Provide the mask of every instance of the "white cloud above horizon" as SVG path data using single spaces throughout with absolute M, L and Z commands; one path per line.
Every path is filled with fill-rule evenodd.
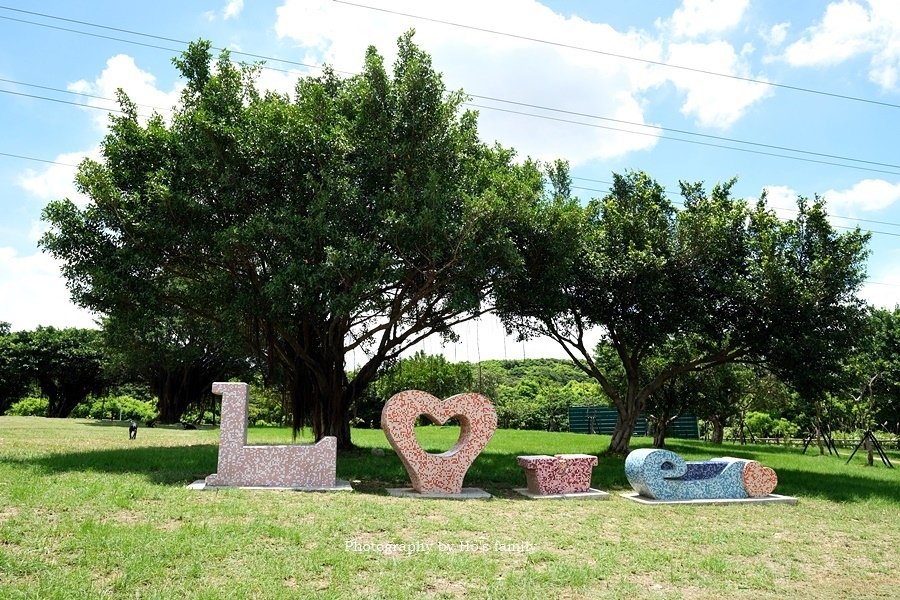
M 892 310 L 900 304 L 900 267 L 896 259 L 890 266 L 880 268 L 874 272 L 868 273 L 867 278 L 860 291 L 860 296 L 873 306 Z M 895 258 L 900 259 L 896 251 Z
M 828 4 L 820 21 L 806 30 L 801 38 L 788 46 L 783 57 L 790 66 L 827 67 L 837 65 L 859 56 L 869 56 L 868 76 L 870 80 L 886 90 L 898 90 L 898 74 L 900 70 L 900 4 L 894 0 L 868 0 L 865 5 L 855 0 L 842 0 Z
M 338 71 L 358 72 L 368 44 L 375 45 L 391 65 L 396 55 L 396 38 L 412 26 L 417 30 L 416 41 L 430 54 L 450 89 L 464 88 L 467 93 L 628 121 L 644 126 L 624 128 L 651 134 L 658 131 L 647 117 L 648 92 L 670 81 L 683 96 L 682 112 L 702 127 L 728 129 L 753 105 L 771 94 L 768 86 L 733 80 L 720 80 L 710 86 L 710 76 L 565 47 L 361 9 L 322 0 L 286 0 L 277 9 L 276 34 L 312 52 L 315 62 L 331 64 Z M 629 29 L 621 33 L 611 26 L 557 13 L 537 1 L 500 0 L 490 3 L 462 0 L 451 5 L 423 5 L 412 0 L 396 0 L 384 4 L 384 8 L 526 37 L 634 57 L 649 61 L 682 61 L 687 66 L 744 77 L 752 75 L 744 55 L 724 40 L 670 44 L 670 33 Z M 501 103 L 476 97 L 472 99 L 480 108 L 480 132 L 487 143 L 498 139 L 526 154 L 543 160 L 565 156 L 576 166 L 595 159 L 612 159 L 653 148 L 658 140 L 654 137 L 538 119 L 496 110 L 526 112 L 585 122 L 591 119 Z M 725 8 L 728 2 L 713 3 L 728 15 L 708 23 L 704 30 L 711 33 L 726 30 L 739 22 L 744 9 Z M 685 11 L 705 4 L 686 0 Z M 513 25 L 508 17 L 513 12 L 517 16 Z
M 244 0 L 229 0 L 226 4 L 223 10 L 223 19 L 226 20 L 239 16 L 242 11 L 244 7 Z
M 101 160 L 99 145 L 87 150 L 65 153 L 59 155 L 54 159 L 54 163 L 41 170 L 26 169 L 17 180 L 18 186 L 45 203 L 51 201 L 67 198 L 73 201 L 78 207 L 83 207 L 88 203 L 88 198 L 76 189 L 74 178 L 77 165 L 85 158 Z
M 125 54 L 118 54 L 109 58 L 104 69 L 92 82 L 82 79 L 69 84 L 67 90 L 99 97 L 86 99 L 86 105 L 107 110 L 91 110 L 95 125 L 101 131 L 106 131 L 109 121 L 108 110 L 119 110 L 119 104 L 115 101 L 117 90 L 121 88 L 136 105 L 140 122 L 145 123 L 153 113 L 157 112 L 165 118 L 171 117 L 171 109 L 178 101 L 184 83 L 176 83 L 172 90 L 166 92 L 156 87 L 156 76 L 138 67 L 133 57 Z
M 29 255 L 20 255 L 14 248 L 0 247 L 0 321 L 8 321 L 14 330 L 32 330 L 39 326 L 73 327 L 96 328 L 93 316 L 89 312 L 74 305 L 61 275 L 58 261 L 40 251 Z
M 682 5 L 676 9 L 669 20 L 658 22 L 658 27 L 669 28 L 674 38 L 685 38 L 692 39 L 707 34 L 721 34 L 737 26 L 740 22 L 749 4 L 749 0 L 684 0 Z
M 900 182 L 893 183 L 880 179 L 865 179 L 844 190 L 836 190 L 830 189 L 823 194 L 830 212 L 840 213 L 846 216 L 854 217 L 862 213 L 882 211 L 900 201 Z

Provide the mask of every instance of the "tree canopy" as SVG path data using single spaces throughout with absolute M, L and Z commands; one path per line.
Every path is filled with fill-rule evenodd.
M 21 376 L 36 380 L 42 394 L 48 399 L 47 417 L 67 417 L 77 405 L 84 401 L 89 395 L 99 393 L 105 385 L 104 356 L 100 332 L 94 329 L 39 327 L 33 331 L 20 332 L 19 364 Z
M 40 243 L 60 260 L 75 302 L 111 317 L 183 312 L 207 323 L 214 336 L 239 343 L 287 387 L 292 400 L 295 432 L 308 418 L 316 436 L 337 435 L 341 448 L 350 445 L 349 406 L 385 363 L 430 334 L 452 336 L 451 326 L 482 312 L 498 272 L 517 262 L 519 250 L 508 230 L 543 193 L 540 170 L 531 161 L 515 162 L 512 150 L 487 146 L 478 139 L 475 113 L 461 110 L 462 92 L 448 92 L 428 56 L 415 45 L 410 32 L 398 41 L 398 58 L 390 74 L 374 47 L 367 51 L 363 73 L 341 80 L 332 71 L 299 80 L 292 97 L 257 89 L 254 66 L 235 66 L 225 51 L 213 62 L 209 42 L 195 42 L 175 63 L 187 84 L 170 123 L 157 114 L 143 125 L 132 102 L 120 92 L 123 115 L 114 115 L 101 148 L 102 161 L 84 160 L 77 173 L 77 186 L 91 201 L 82 209 L 66 199 L 49 204 L 43 215 L 52 227 Z M 350 379 L 345 369 L 345 356 L 355 350 L 368 356 Z
M 609 449 L 618 453 L 627 451 L 633 425 L 652 394 L 674 377 L 737 361 L 766 362 L 795 387 L 815 398 L 829 385 L 827 374 L 840 371 L 840 357 L 853 345 L 863 306 L 856 293 L 863 279 L 868 235 L 856 230 L 838 236 L 828 222 L 823 199 L 798 199 L 798 217 L 784 222 L 766 207 L 764 195 L 754 207 L 730 194 L 735 180 L 716 185 L 707 193 L 702 183 L 680 183 L 684 207 L 677 210 L 661 185 L 642 172 L 616 173 L 610 193 L 583 206 L 570 195 L 566 164 L 557 163 L 549 176 L 556 193 L 542 205 L 537 217 L 516 231 L 519 245 L 529 249 L 524 262 L 498 286 L 497 307 L 507 326 L 523 335 L 544 334 L 559 342 L 576 363 L 599 382 L 620 415 Z M 599 361 L 585 340 L 585 333 L 596 326 L 602 333 L 602 344 L 608 346 L 617 363 L 612 370 Z M 667 360 L 650 362 L 665 347 Z

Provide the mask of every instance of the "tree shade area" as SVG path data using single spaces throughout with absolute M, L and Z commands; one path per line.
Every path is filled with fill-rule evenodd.
M 633 425 L 653 394 L 678 376 L 736 362 L 766 363 L 810 402 L 818 402 L 834 385 L 841 361 L 854 347 L 863 328 L 864 304 L 856 295 L 863 280 L 868 235 L 856 230 L 838 235 L 828 221 L 823 200 L 798 199 L 798 217 L 783 222 L 766 205 L 765 195 L 753 206 L 730 195 L 733 181 L 716 185 L 708 193 L 701 184 L 681 183 L 683 209 L 677 210 L 661 185 L 642 172 L 615 174 L 611 193 L 584 206 L 569 194 L 571 188 L 564 164 L 558 164 L 551 178 L 556 198 L 542 206 L 542 217 L 518 229 L 519 245 L 528 249 L 525 263 L 497 288 L 498 309 L 505 322 L 524 336 L 542 334 L 557 340 L 580 368 L 597 380 L 618 411 L 620 420 L 609 445 L 612 452 L 627 452 Z M 584 343 L 587 329 L 600 327 L 604 334 L 599 353 Z
M 113 115 L 98 161 L 84 160 L 75 179 L 89 201 L 83 208 L 66 199 L 50 203 L 43 213 L 51 228 L 40 243 L 62 266 L 75 302 L 104 316 L 104 342 L 120 371 L 151 386 L 162 420 L 175 421 L 217 379 L 258 377 L 266 387 L 284 391 L 287 407 L 269 401 L 266 421 L 289 415 L 295 432 L 309 424 L 317 439 L 334 434 L 341 448 L 351 447 L 350 423 L 375 424 L 378 407 L 402 383 L 442 396 L 466 390 L 484 391 L 496 401 L 501 427 L 561 429 L 574 399 L 612 404 L 619 415 L 609 450 L 626 453 L 635 421 L 643 413 L 656 426 L 658 446 L 665 445 L 666 423 L 689 408 L 711 424 L 717 439 L 736 417 L 743 432 L 747 410 L 737 409 L 741 376 L 786 385 L 814 415 L 814 428 L 821 430 L 852 388 L 873 407 L 858 418 L 871 421 L 883 414 L 874 389 L 894 394 L 895 365 L 864 358 L 896 346 L 891 313 L 866 313 L 858 294 L 869 235 L 856 230 L 838 235 L 829 223 L 823 199 L 798 198 L 796 218 L 781 221 L 761 197 L 755 204 L 732 196 L 733 180 L 711 187 L 682 181 L 680 208 L 646 172 L 615 173 L 610 194 L 584 203 L 573 195 L 566 161 L 541 164 L 479 141 L 476 113 L 462 110 L 463 92 L 449 92 L 410 32 L 400 38 L 393 69 L 370 47 L 362 74 L 341 78 L 331 71 L 299 80 L 292 96 L 259 91 L 256 65 L 236 66 L 225 51 L 215 60 L 206 41 L 195 42 L 174 64 L 187 83 L 172 118 L 140 120 L 135 103 L 120 93 L 121 115 Z M 435 357 L 399 358 L 428 336 L 454 339 L 452 327 L 492 309 L 520 336 L 547 335 L 563 347 L 572 361 L 560 386 L 541 386 L 533 377 L 499 384 L 498 365 L 455 366 Z M 10 374 L 0 379 L 2 410 L 23 393 L 27 381 Z M 72 411 L 70 396 L 45 387 L 56 416 Z M 0 371 L 16 374 L 21 354 L 0 352 Z M 346 367 L 350 352 L 367 358 L 351 372 Z M 584 340 L 592 328 L 603 335 L 596 348 Z M 72 384 L 72 396 L 90 393 L 85 384 Z M 7 329 L 0 344 L 21 344 Z
M 114 116 L 102 147 L 103 162 L 84 161 L 77 175 L 78 186 L 92 201 L 82 210 L 69 201 L 53 202 L 44 212 L 52 228 L 41 244 L 61 261 L 76 303 L 136 324 L 174 313 L 201 324 L 205 336 L 245 350 L 287 389 L 292 400 L 295 429 L 310 421 L 317 437 L 336 435 L 342 448 L 350 446 L 349 409 L 385 363 L 430 334 L 452 336 L 451 326 L 481 313 L 497 274 L 521 260 L 508 228 L 538 202 L 543 192 L 541 173 L 533 161 L 515 162 L 512 150 L 484 145 L 478 139 L 475 113 L 460 111 L 463 94 L 449 91 L 409 33 L 398 41 L 398 58 L 391 73 L 373 47 L 367 52 L 363 74 L 341 80 L 331 72 L 298 81 L 294 98 L 257 90 L 254 66 L 235 67 L 226 51 L 213 64 L 208 42 L 197 42 L 175 63 L 187 83 L 171 124 L 158 115 L 141 125 L 135 105 L 121 94 L 122 116 Z M 367 361 L 348 378 L 345 356 L 356 349 L 369 353 Z

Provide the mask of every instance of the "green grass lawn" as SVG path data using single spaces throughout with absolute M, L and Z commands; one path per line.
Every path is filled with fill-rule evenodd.
M 799 496 L 798 505 L 642 506 L 615 496 L 609 500 L 530 501 L 511 490 L 524 485 L 524 475 L 515 462 L 516 455 L 578 452 L 601 454 L 592 485 L 614 493 L 627 487 L 621 458 L 601 455 L 610 440 L 604 436 L 499 430 L 467 474 L 466 485 L 486 488 L 495 498 L 484 501 L 420 500 L 388 497 L 383 487 L 408 485 L 407 475 L 380 430 L 354 430 L 358 450 L 338 457 L 338 476 L 353 481 L 354 493 L 306 493 L 230 490 L 198 493 L 184 486 L 216 470 L 218 430 L 141 429 L 136 441 L 128 442 L 126 424 L 0 416 L 0 598 L 406 598 L 411 597 L 574 598 L 897 598 L 900 580 L 900 468 L 867 467 L 859 454 L 849 466 L 841 459 L 772 446 L 713 445 L 672 439 L 670 448 L 691 460 L 726 455 L 757 459 L 779 472 L 778 493 Z M 440 451 L 453 445 L 458 429 L 427 427 L 416 431 L 425 449 Z M 252 443 L 290 443 L 287 429 L 250 429 Z M 637 438 L 632 446 L 649 445 L 650 439 Z M 372 455 L 371 448 L 385 448 L 384 456 Z M 889 452 L 900 467 L 900 453 Z

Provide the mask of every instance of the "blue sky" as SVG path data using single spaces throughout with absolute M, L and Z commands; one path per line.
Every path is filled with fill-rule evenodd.
M 157 108 L 164 116 L 177 99 L 180 84 L 170 60 L 188 40 L 204 37 L 219 47 L 293 62 L 268 61 L 261 85 L 289 92 L 297 77 L 317 70 L 297 65 L 331 64 L 340 71 L 357 72 L 367 45 L 374 43 L 390 61 L 397 36 L 412 26 L 450 88 L 463 88 L 479 108 L 481 136 L 516 148 L 522 156 L 568 159 L 583 197 L 604 195 L 612 171 L 643 169 L 674 191 L 679 180 L 717 182 L 737 176 L 736 194 L 753 199 L 767 188 L 771 204 L 788 217 L 797 195 L 825 195 L 836 227 L 860 226 L 873 232 L 864 297 L 875 305 L 892 307 L 900 301 L 900 101 L 900 3 L 893 0 L 857 0 L 789 2 L 770 0 L 662 0 L 642 2 L 519 0 L 420 2 L 409 0 L 351 0 L 383 11 L 326 0 L 147 2 L 0 0 L 0 319 L 22 330 L 40 325 L 92 326 L 93 316 L 71 305 L 57 265 L 35 246 L 44 229 L 39 212 L 48 201 L 65 196 L 84 203 L 72 187 L 73 166 L 84 156 L 95 156 L 105 128 L 109 99 L 120 86 L 148 113 Z M 463 326 L 461 344 L 442 350 L 452 359 L 561 355 L 559 349 L 539 340 L 524 345 L 505 339 L 494 320 Z M 422 344 L 427 353 L 441 351 L 436 341 Z M 687 139 L 719 147 L 674 140 Z

